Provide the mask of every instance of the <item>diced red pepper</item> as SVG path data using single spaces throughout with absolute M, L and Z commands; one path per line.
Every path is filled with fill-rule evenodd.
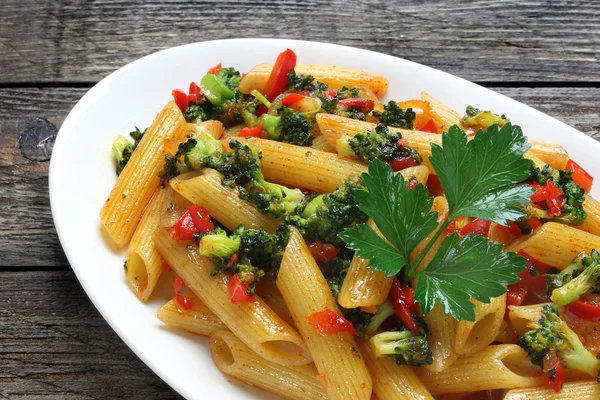
M 514 284 L 509 286 L 509 292 L 513 286 L 517 285 L 525 287 L 527 290 L 527 294 L 532 294 L 538 296 L 544 295 L 546 287 L 546 279 L 544 275 L 550 270 L 551 266 L 535 259 L 521 249 L 517 254 L 528 259 L 525 270 L 518 274 L 520 281 Z
M 520 282 L 514 284 L 509 286 L 507 291 L 506 304 L 508 306 L 518 306 L 522 305 L 528 293 L 528 288 Z
M 555 361 L 550 367 L 551 372 L 551 376 L 544 376 L 547 383 L 555 392 L 559 392 L 564 384 L 565 379 L 565 375 L 564 368 L 558 356 L 557 356 Z
M 216 74 L 220 71 L 222 67 L 222 63 L 218 63 L 218 64 L 210 68 L 207 72 L 207 74 L 212 74 L 212 75 Z
M 386 162 L 389 164 L 393 171 L 399 171 L 409 167 L 416 166 L 417 164 L 414 158 L 412 157 L 398 157 L 400 158 Z
M 175 224 L 174 227 L 175 231 L 173 237 L 174 239 L 187 240 L 193 240 L 195 234 L 202 232 L 208 232 L 214 229 L 214 225 L 208 213 L 204 207 L 193 205 L 191 205 L 188 209 Z
M 198 232 L 196 233 L 204 232 L 208 232 L 214 229 L 214 224 L 212 221 L 208 212 L 204 207 L 195 205 L 191 205 L 188 209 L 189 213 L 190 212 L 195 225 Z
M 486 237 L 488 236 L 491 224 L 490 221 L 483 220 L 476 218 L 463 227 L 460 231 L 460 236 L 464 236 L 472 232 L 474 235 L 480 235 Z
M 431 119 L 421 127 L 420 130 L 421 131 L 433 133 L 438 133 L 438 130 L 434 120 L 432 119 Z
M 325 335 L 346 332 L 356 335 L 356 331 L 352 324 L 348 320 L 331 309 L 325 308 L 324 310 L 311 314 L 305 318 L 309 325 L 320 333 Z
M 311 253 L 316 261 L 325 262 L 329 261 L 338 254 L 341 249 L 331 244 L 320 241 L 314 241 L 309 247 Z
M 188 106 L 190 102 L 196 103 L 200 101 L 202 93 L 201 89 L 195 82 L 191 82 L 190 85 L 189 89 L 189 93 L 187 97 L 188 101 Z
M 193 306 L 193 302 L 188 298 L 182 295 L 180 292 L 181 289 L 184 284 L 184 282 L 182 278 L 178 277 L 174 282 L 173 286 L 176 298 L 176 302 L 177 302 L 179 307 L 183 310 L 190 310 Z
M 286 106 L 286 107 L 303 99 L 305 97 L 297 93 L 290 93 L 281 99 L 281 102 L 282 106 Z
M 298 92 L 298 94 L 305 97 L 309 95 L 310 93 L 310 91 L 308 90 L 305 90 Z
M 182 111 L 186 109 L 188 105 L 188 97 L 186 93 L 183 90 L 179 89 L 175 89 L 171 92 L 175 102 L 179 108 Z
M 593 177 L 584 169 L 573 160 L 569 159 L 566 165 L 565 169 L 573 171 L 572 173 L 572 177 L 575 182 L 583 188 L 587 194 L 591 189 L 593 181 Z
M 533 229 L 535 229 L 544 224 L 537 218 L 531 218 L 526 221 L 526 223 Z
M 410 179 L 412 180 L 409 180 L 408 184 L 408 188 L 409 190 L 414 188 L 415 187 L 416 187 L 419 182 L 415 179 Z
M 296 55 L 291 49 L 287 49 L 279 54 L 271 72 L 265 88 L 265 96 L 269 101 L 273 101 L 277 96 L 285 91 L 287 84 L 287 76 L 291 69 L 295 68 L 297 59 Z
M 454 220 L 450 222 L 444 230 L 442 234 L 442 236 L 446 236 L 458 231 L 458 229 L 456 225 L 456 220 Z
M 567 305 L 565 311 L 578 317 L 585 320 L 596 322 L 600 320 L 600 307 L 597 305 L 591 302 L 583 300 L 578 300 Z
M 430 174 L 428 177 L 426 184 L 430 196 L 437 196 L 442 194 L 443 190 L 440 182 L 438 176 L 434 174 Z
M 246 302 L 253 303 L 256 299 L 254 295 L 248 295 L 248 289 L 244 283 L 242 282 L 237 274 L 236 274 L 231 277 L 228 283 L 228 290 L 231 302 L 233 303 L 242 302 Z
M 418 328 L 412 317 L 413 312 L 417 311 L 417 306 L 414 300 L 414 289 L 406 286 L 401 286 L 395 278 L 390 293 L 396 317 L 400 319 L 408 329 L 416 333 L 418 332 Z
M 544 192 L 546 199 L 546 203 L 548 207 L 548 214 L 551 216 L 560 216 L 562 208 L 566 202 L 566 198 L 564 198 L 563 193 L 554 183 L 551 179 L 548 179 L 544 186 Z
M 248 127 L 242 128 L 238 134 L 238 137 L 260 137 L 262 133 L 263 129 L 263 125 L 259 125 L 259 126 L 252 128 Z
M 543 187 L 539 184 L 536 182 L 530 182 L 529 185 L 531 187 L 535 190 L 534 194 L 530 197 L 531 202 L 535 203 L 544 202 L 546 198 Z
M 343 106 L 360 108 L 366 112 L 370 112 L 374 107 L 374 101 L 366 98 L 348 98 L 339 101 L 338 104 Z
M 509 227 L 506 227 L 502 225 L 498 225 L 498 229 L 516 236 L 522 236 L 523 234 L 521 230 L 515 222 L 511 221 L 510 220 Z
M 333 89 L 330 88 L 323 92 L 323 96 L 328 100 L 332 100 L 337 94 L 337 90 Z

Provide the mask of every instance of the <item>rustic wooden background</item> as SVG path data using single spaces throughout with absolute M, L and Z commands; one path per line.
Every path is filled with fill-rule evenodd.
M 397 1 L 287 0 L 275 2 L 260 0 L 146 1 L 103 0 L 89 1 L 21 0 L 0 0 L 0 398 L 15 399 L 82 399 L 91 398 L 166 399 L 180 398 L 128 349 L 96 311 L 78 283 L 62 251 L 54 229 L 49 206 L 47 172 L 54 136 L 70 109 L 85 92 L 108 73 L 140 57 L 167 47 L 198 41 L 238 37 L 274 37 L 313 40 L 355 46 L 406 58 L 461 76 L 533 106 L 600 140 L 600 1 L 426 1 Z

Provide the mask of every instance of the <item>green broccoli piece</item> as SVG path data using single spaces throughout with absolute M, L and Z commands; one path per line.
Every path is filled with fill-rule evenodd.
M 600 253 L 593 249 L 589 255 L 583 255 L 575 258 L 570 266 L 558 274 L 549 276 L 548 279 L 552 289 L 551 296 L 552 301 L 558 305 L 563 306 L 578 300 L 587 293 L 600 293 Z
M 187 108 L 183 111 L 183 115 L 187 122 L 192 122 L 197 123 L 205 121 L 212 119 L 215 119 L 212 104 L 206 101 L 201 101 L 197 103 L 190 103 Z
M 278 109 L 279 115 L 263 114 L 262 119 L 263 126 L 268 138 L 274 140 L 293 144 L 301 146 L 311 146 L 314 137 L 311 132 L 313 126 L 313 122 L 305 118 L 302 113 L 294 111 L 287 107 L 282 107 Z
M 300 74 L 296 74 L 295 70 L 291 69 L 287 76 L 287 81 L 286 92 L 293 92 L 308 91 L 312 92 L 314 91 L 321 92 L 327 90 L 328 86 L 325 84 L 314 80 L 314 78 L 312 75 Z
M 398 132 L 391 132 L 388 127 L 382 124 L 378 124 L 374 130 L 359 133 L 353 137 L 347 139 L 348 145 L 357 157 L 366 162 L 370 162 L 375 159 L 379 159 L 383 161 L 390 161 L 399 159 L 413 158 L 417 166 L 422 162 L 421 156 L 413 148 L 399 144 L 403 136 Z M 338 146 L 345 146 L 341 142 Z
M 211 165 L 222 155 L 222 148 L 219 140 L 210 139 L 208 140 L 198 140 L 195 146 L 184 155 L 184 161 L 186 166 L 191 170 L 202 170 L 207 164 Z
M 510 121 L 504 114 L 500 115 L 495 114 L 488 110 L 484 111 L 478 109 L 472 106 L 468 106 L 466 109 L 466 115 L 461 118 L 460 121 L 461 124 L 466 127 L 478 127 L 482 129 L 486 129 L 495 124 L 501 127 Z
M 354 255 L 354 251 L 344 247 L 340 251 L 335 257 L 326 262 L 317 262 L 328 283 L 332 293 L 337 300 L 344 280 Z
M 433 360 L 432 353 L 427 338 L 428 334 L 426 326 L 422 319 L 414 317 L 415 321 L 419 329 L 417 333 L 405 329 L 401 329 L 403 325 L 398 330 L 382 332 L 371 337 L 370 341 L 370 345 L 376 357 L 388 356 L 394 358 L 398 364 L 409 364 L 417 367 L 432 364 Z
M 240 235 L 240 246 L 239 253 L 240 257 L 249 259 L 254 265 L 258 265 L 262 268 L 276 268 L 279 266 L 289 239 L 290 229 L 287 225 L 280 225 L 274 234 L 270 234 L 264 230 L 236 228 L 236 232 Z
M 136 129 L 128 134 L 134 139 L 134 143 L 130 143 L 128 139 L 120 135 L 115 139 L 112 146 L 112 150 L 115 156 L 117 163 L 116 171 L 117 177 L 121 173 L 123 169 L 128 162 L 135 149 L 141 140 L 145 132 L 141 132 L 136 126 L 135 128 Z
M 394 315 L 394 309 L 390 300 L 388 300 L 375 308 L 378 309 L 374 315 L 363 311 L 359 308 L 347 309 L 343 309 L 343 313 L 346 319 L 352 323 L 358 334 L 367 338 L 377 331 L 381 325 L 385 321 L 390 317 Z
M 203 94 L 212 105 L 216 107 L 224 107 L 225 102 L 233 100 L 239 95 L 238 87 L 242 78 L 240 73 L 233 68 L 222 68 L 215 74 L 206 74 L 201 81 L 201 86 Z
M 299 207 L 296 215 L 285 217 L 285 222 L 298 228 L 304 238 L 314 241 L 319 240 L 338 246 L 343 246 L 345 242 L 337 235 L 346 227 L 365 222 L 369 218 L 359 209 L 354 196 L 354 190 L 366 188 L 360 175 L 352 175 L 339 187 L 333 193 L 319 195 L 307 201 Z
M 393 101 L 389 101 L 384 107 L 385 112 L 373 112 L 374 115 L 379 118 L 381 124 L 388 126 L 396 127 L 410 130 L 414 129 L 414 121 L 417 115 L 412 111 L 412 107 L 405 110 L 398 106 L 397 102 Z
M 162 169 L 159 173 L 159 178 L 160 176 L 162 183 L 165 180 L 169 180 L 180 174 L 188 171 L 188 167 L 180 162 L 183 157 L 189 152 L 198 144 L 197 140 L 193 138 L 189 138 L 186 142 L 179 143 L 178 149 L 174 155 L 172 156 L 168 154 L 165 155 L 165 163 Z
M 593 377 L 597 378 L 600 367 L 600 359 L 597 358 L 584 347 L 578 336 L 561 318 L 555 305 L 546 305 L 543 309 L 543 316 L 537 323 L 533 323 L 528 326 L 531 330 L 522 335 L 519 342 L 520 346 L 528 353 L 532 363 L 538 365 L 543 368 L 543 360 L 550 352 L 556 352 L 561 362 L 565 368 L 579 370 Z
M 224 230 L 220 229 L 215 229 L 214 231 L 205 235 L 200 239 L 199 250 L 201 255 L 218 259 L 222 263 L 227 263 L 233 255 L 238 253 L 240 249 L 240 239 L 239 235 L 234 235 L 228 236 Z

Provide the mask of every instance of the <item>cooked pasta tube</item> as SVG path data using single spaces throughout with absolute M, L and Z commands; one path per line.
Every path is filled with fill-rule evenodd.
M 261 279 L 256 290 L 256 292 L 274 312 L 290 325 L 295 327 L 295 323 L 289 310 L 283 298 L 276 285 L 274 274 L 269 273 L 265 277 Z
M 146 207 L 160 183 L 158 175 L 164 164 L 163 152 L 165 140 L 181 141 L 185 136 L 186 130 L 186 123 L 180 110 L 174 102 L 170 102 L 161 111 L 146 132 L 123 170 L 119 176 L 100 212 L 100 218 L 104 227 L 118 249 L 129 242 Z
M 208 136 L 211 139 L 221 139 L 224 133 L 224 129 L 223 125 L 220 121 L 214 120 L 211 120 L 202 122 L 198 123 L 188 123 L 187 126 L 188 130 L 187 135 L 190 135 L 194 137 L 201 138 Z
M 508 306 L 509 314 L 509 319 L 514 330 L 520 335 L 528 331 L 527 325 L 532 322 L 536 322 L 540 320 L 543 315 L 542 311 L 544 306 L 551 303 L 543 303 L 541 304 L 537 304 L 522 306 Z
M 246 228 L 257 229 L 265 229 L 273 234 L 281 222 L 259 212 L 253 204 L 239 198 L 239 189 L 226 186 L 221 184 L 222 175 L 217 171 L 210 169 L 205 169 L 200 172 L 192 172 L 180 175 L 170 181 L 170 185 L 179 193 L 191 202 L 205 207 L 209 214 L 230 230 L 234 230 L 239 224 L 243 224 Z
M 428 340 L 433 357 L 433 363 L 422 367 L 433 372 L 439 372 L 448 369 L 456 360 L 458 356 L 455 350 L 456 327 L 457 321 L 450 315 L 446 316 L 439 304 L 436 304 L 430 313 L 423 315 L 423 317 L 429 329 Z
M 357 342 L 361 353 L 371 373 L 373 381 L 373 392 L 381 399 L 392 400 L 415 399 L 428 399 L 433 400 L 433 397 L 409 365 L 398 365 L 393 359 L 385 357 L 378 358 L 374 356 L 368 344 L 364 341 L 359 339 Z
M 561 390 L 557 393 L 551 388 L 546 386 L 518 389 L 514 389 L 507 392 L 502 400 L 590 400 L 596 400 L 600 398 L 600 385 L 595 381 L 580 381 L 576 382 L 568 382 L 563 385 Z
M 380 305 L 386 300 L 393 281 L 393 277 L 386 277 L 384 273 L 372 270 L 368 266 L 368 260 L 361 259 L 355 255 L 351 262 L 338 297 L 338 302 L 342 307 L 347 308 L 367 307 Z M 417 166 L 404 169 L 400 173 L 407 179 L 415 178 L 420 183 L 425 184 L 430 171 L 424 166 Z M 372 228 L 378 232 L 377 228 L 371 219 L 366 223 Z
M 443 123 L 443 126 L 441 127 L 442 131 L 448 131 L 449 127 L 453 125 L 459 125 L 460 123 L 461 116 L 459 113 L 448 107 L 436 99 L 426 92 L 421 92 L 421 99 L 429 103 L 433 112 L 439 116 Z
M 324 83 L 335 89 L 340 89 L 345 86 L 350 88 L 353 87 L 368 87 L 377 97 L 381 97 L 388 89 L 388 82 L 386 78 L 382 76 L 361 71 L 340 68 L 333 66 L 323 66 L 308 64 L 296 64 L 295 69 L 296 74 L 312 75 L 316 81 Z M 243 94 L 248 94 L 255 89 L 263 94 L 269 77 L 273 68 L 273 64 L 258 64 L 251 69 L 244 77 L 239 85 L 239 89 Z
M 511 323 L 510 323 L 505 320 L 503 320 L 500 327 L 500 331 L 494 340 L 496 344 L 502 343 L 503 344 L 513 344 L 518 343 L 519 337 L 518 333 L 515 330 Z
M 210 335 L 210 347 L 212 359 L 219 370 L 228 376 L 291 400 L 327 400 L 328 397 L 319 380 L 316 368 L 313 364 L 298 366 L 285 366 L 274 363 L 263 358 L 254 352 L 232 333 L 228 331 L 219 331 Z
M 471 300 L 475 305 L 475 322 L 459 321 L 456 327 L 455 350 L 458 355 L 470 355 L 480 350 L 493 342 L 495 338 L 499 333 L 503 321 L 506 308 L 506 293 L 501 296 L 492 298 L 488 304 L 475 300 Z
M 175 298 L 164 304 L 157 312 L 157 318 L 168 326 L 172 328 L 184 330 L 199 335 L 207 336 L 217 331 L 227 330 L 226 325 L 198 298 L 194 295 L 188 293 L 186 296 L 192 303 L 192 308 L 188 310 L 181 309 Z
M 227 286 L 229 278 L 223 273 L 211 276 L 215 264 L 208 258 L 200 256 L 196 247 L 182 241 L 172 239 L 173 230 L 162 228 L 154 236 L 155 245 L 163 258 L 183 280 L 196 296 L 212 311 L 217 315 L 227 327 L 263 358 L 282 365 L 303 365 L 310 362 L 310 356 L 304 343 L 298 332 L 278 316 L 257 296 L 254 302 L 242 302 L 232 303 L 229 297 Z
M 517 252 L 521 250 L 537 260 L 562 270 L 566 267 L 571 264 L 572 260 L 582 252 L 588 252 L 593 249 L 600 249 L 600 237 L 566 225 L 551 222 L 547 222 L 537 229 L 532 234 L 519 239 L 509 246 L 507 250 Z
M 262 153 L 261 165 L 263 174 L 266 180 L 294 187 L 302 187 L 314 192 L 327 193 L 334 191 L 350 175 L 367 171 L 367 166 L 359 162 L 342 160 L 335 154 L 327 152 L 270 140 L 254 138 L 239 139 L 239 141 L 257 147 Z
M 359 399 L 370 399 L 372 387 L 371 377 L 363 359 L 358 351 L 356 342 L 352 334 L 347 332 L 335 333 L 325 335 L 320 333 L 308 323 L 307 318 L 315 313 L 324 311 L 328 309 L 341 315 L 341 312 L 322 273 L 313 258 L 308 247 L 297 230 L 293 229 L 281 263 L 280 270 L 277 279 L 277 286 L 283 296 L 301 334 L 309 348 L 329 398 L 334 400 Z
M 583 224 L 578 227 L 580 229 L 595 235 L 600 235 L 600 202 L 589 195 L 586 195 L 584 205 L 583 203 L 583 208 L 587 215 L 586 219 Z
M 173 190 L 169 187 L 165 188 L 159 188 L 146 208 L 138 226 L 133 235 L 126 254 L 125 268 L 125 274 L 128 285 L 142 302 L 148 300 L 158 281 L 161 273 L 162 260 L 156 249 L 152 240 L 152 235 L 159 228 L 163 213 L 167 210 L 173 196 Z
M 331 153 L 336 153 L 336 149 L 330 145 L 326 138 L 321 135 L 314 138 L 313 143 L 310 147 L 314 149 Z
M 451 393 L 473 392 L 482 390 L 505 389 L 528 387 L 543 384 L 544 380 L 538 367 L 530 363 L 526 352 L 517 345 L 492 345 L 474 354 L 457 360 L 453 365 L 442 372 L 437 373 L 421 368 L 416 371 L 425 385 L 433 395 Z

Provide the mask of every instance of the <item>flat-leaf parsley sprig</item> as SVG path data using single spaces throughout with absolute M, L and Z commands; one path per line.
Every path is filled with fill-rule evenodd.
M 369 260 L 369 267 L 390 276 L 397 275 L 404 267 L 408 278 L 416 277 L 415 299 L 424 313 L 429 313 L 437 301 L 447 315 L 451 314 L 458 320 L 475 321 L 474 305 L 469 298 L 485 302 L 506 292 L 505 286 L 519 281 L 517 274 L 525 268 L 526 260 L 511 252 L 504 252 L 501 245 L 493 244 L 483 237 L 470 234 L 461 239 L 456 232 L 443 238 L 438 250 L 425 269 L 417 271 L 418 266 L 450 223 L 458 217 L 480 218 L 506 226 L 525 215 L 520 206 L 527 203 L 533 193 L 529 185 L 515 185 L 529 178 L 531 162 L 522 156 L 530 146 L 520 127 L 508 123 L 500 129 L 495 125 L 478 132 L 473 140 L 468 141 L 466 133 L 456 126 L 452 126 L 442 137 L 442 146 L 431 144 L 432 154 L 429 160 L 439 179 L 448 201 L 449 211 L 447 218 L 438 226 L 437 213 L 431 211 L 433 199 L 428 196 L 427 190 L 421 183 L 411 190 L 401 174 L 394 174 L 389 166 L 376 159 L 369 166 L 369 172 L 363 175 L 367 190 L 356 191 L 355 196 L 360 209 L 372 219 L 385 239 L 381 237 L 368 226 L 363 224 L 344 230 L 340 235 L 351 249 L 356 250 L 359 257 Z M 433 232 L 431 239 L 414 262 L 409 263 L 409 256 L 419 243 Z

